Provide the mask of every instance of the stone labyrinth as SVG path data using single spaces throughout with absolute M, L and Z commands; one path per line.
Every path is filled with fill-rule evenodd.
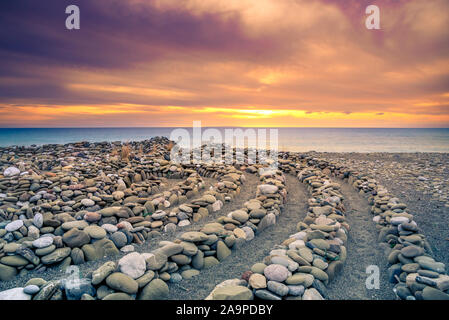
M 448 299 L 449 280 L 445 265 L 433 259 L 429 244 L 403 203 L 371 176 L 306 154 L 280 151 L 277 169 L 259 163 L 226 165 L 210 164 L 193 164 L 183 165 L 172 163 L 169 156 L 173 143 L 165 138 L 157 137 L 146 141 L 127 143 L 74 143 L 63 145 L 0 148 L 0 299 L 67 300 L 151 300 L 172 298 L 171 287 L 185 283 L 192 284 L 191 293 L 201 289 L 188 280 L 197 279 L 198 283 L 207 270 L 220 270 L 220 265 L 238 256 L 245 256 L 244 248 L 250 242 L 255 244 L 253 248 L 270 254 L 260 260 L 247 262 L 251 266 L 243 273 L 226 275 L 227 280 L 208 279 L 215 287 L 199 299 L 322 300 L 333 296 L 332 280 L 348 276 L 347 286 L 340 288 L 344 297 L 351 298 L 351 286 L 363 286 L 368 274 L 356 283 L 349 275 L 359 271 L 345 266 L 354 242 L 362 246 L 364 239 L 351 238 L 351 211 L 345 211 L 346 196 L 342 193 L 341 184 L 349 184 L 353 193 L 362 195 L 370 208 L 363 223 L 375 227 L 377 240 L 383 249 L 380 269 L 388 275 L 389 293 L 379 297 L 411 300 L 434 299 Z M 291 235 L 278 229 L 288 213 L 295 230 Z M 301 186 L 309 194 L 296 200 L 288 196 Z M 261 239 L 277 239 L 281 233 L 282 240 L 267 249 Z M 377 249 L 370 242 L 366 255 L 365 260 Z M 305 205 L 305 212 L 290 204 L 292 200 Z M 241 200 L 243 191 L 252 196 Z M 233 152 L 247 154 L 246 149 Z

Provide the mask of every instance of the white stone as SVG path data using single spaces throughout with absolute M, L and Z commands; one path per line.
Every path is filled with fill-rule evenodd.
M 298 232 L 294 234 L 290 235 L 290 238 L 294 238 L 298 240 L 302 240 L 306 237 L 307 233 L 303 231 L 299 231 L 301 232 Z
M 245 232 L 246 236 L 245 240 L 248 241 L 250 241 L 254 239 L 255 235 L 254 236 L 254 231 L 249 227 L 245 226 L 245 227 L 240 228 Z
M 48 236 L 44 236 L 37 239 L 32 242 L 32 243 L 34 247 L 39 248 L 44 248 L 49 246 L 53 244 L 53 238 Z
M 90 199 L 82 199 L 81 202 L 82 205 L 86 207 L 91 207 L 95 205 L 95 201 L 94 201 Z
M 289 249 L 293 250 L 303 247 L 305 247 L 305 242 L 302 240 L 297 240 L 289 244 Z
M 277 264 L 271 264 L 264 269 L 264 274 L 267 279 L 270 280 L 281 282 L 285 281 L 289 275 L 289 271 L 288 270 L 285 266 Z
M 134 246 L 132 245 L 126 245 L 119 250 L 122 252 L 127 253 L 134 252 L 135 250 Z
M 146 263 L 144 257 L 140 254 L 136 252 L 132 252 L 119 260 L 118 265 L 119 270 L 123 273 L 129 276 L 134 279 L 141 277 L 145 273 L 146 269 Z
M 159 220 L 165 217 L 166 215 L 167 217 L 167 213 L 165 211 L 159 210 L 157 211 L 151 215 L 151 218 L 154 220 Z
M 6 231 L 11 232 L 13 232 L 19 229 L 23 226 L 23 221 L 21 220 L 18 220 L 11 222 L 5 226 Z
M 212 204 L 213 213 L 214 212 L 221 210 L 222 206 L 223 206 L 223 202 L 220 200 L 218 200 L 216 201 Z
M 398 217 L 393 217 L 390 219 L 390 223 L 395 226 L 400 224 L 409 222 L 409 219 L 406 217 L 400 216 Z
M 176 230 L 176 224 L 172 223 L 168 223 L 164 228 L 164 232 L 169 233 L 175 232 Z
M 117 182 L 117 191 L 122 191 L 126 189 L 126 185 L 124 181 L 121 179 L 120 178 Z
M 181 220 L 178 224 L 179 227 L 182 227 L 187 226 L 191 224 L 189 220 Z
M 263 194 L 273 194 L 277 192 L 278 191 L 278 187 L 274 185 L 264 184 L 263 185 L 259 185 L 258 188 L 259 192 Z
M 8 167 L 8 168 L 4 170 L 3 175 L 6 177 L 11 177 L 17 175 L 21 174 L 20 173 L 20 170 L 18 168 L 14 167 Z
M 117 226 L 110 224 L 104 224 L 100 226 L 108 232 L 113 233 L 117 231 L 118 230 Z
M 314 288 L 309 288 L 311 289 L 306 289 L 303 295 L 302 300 L 324 300 L 324 299 L 318 291 Z
M 275 256 L 287 256 L 287 250 L 285 249 L 274 249 L 270 251 L 269 255 L 273 256 L 277 255 Z
M 123 221 L 118 224 L 118 225 L 120 229 L 124 229 L 129 231 L 133 230 L 133 227 L 131 223 L 127 221 Z
M 36 213 L 33 219 L 33 223 L 37 228 L 41 228 L 43 225 L 43 215 L 40 213 Z
M 0 292 L 0 300 L 31 300 L 31 295 L 24 293 L 23 288 L 19 287 L 21 288 L 15 288 Z

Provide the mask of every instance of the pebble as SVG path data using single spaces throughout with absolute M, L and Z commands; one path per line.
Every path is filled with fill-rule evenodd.
M 214 300 L 252 300 L 253 296 L 253 295 L 252 291 L 247 288 L 243 286 L 235 285 L 229 285 L 221 287 L 215 288 L 211 294 L 211 299 Z
M 426 286 L 422 292 L 422 296 L 424 300 L 449 300 L 449 294 L 447 294 L 437 289 L 430 287 Z
M 76 228 L 72 228 L 64 234 L 62 238 L 64 243 L 69 247 L 72 248 L 77 247 L 81 247 L 84 245 L 89 243 L 91 239 L 89 235 L 84 231 Z
M 133 294 L 137 293 L 138 289 L 138 284 L 134 279 L 127 275 L 123 273 L 119 272 L 114 272 L 106 278 L 106 284 L 111 288 L 115 290 L 124 292 L 129 294 Z
M 37 228 L 41 228 L 43 225 L 43 215 L 40 213 L 36 213 L 33 219 L 33 223 Z
M 249 218 L 249 217 L 248 213 L 242 210 L 237 210 L 232 212 L 231 211 L 230 215 L 232 218 L 240 222 L 241 223 L 245 223 Z
M 93 285 L 97 285 L 100 283 L 110 275 L 116 269 L 116 265 L 114 262 L 110 261 L 104 264 L 99 268 L 95 270 L 92 274 L 92 283 Z
M 426 260 L 419 260 L 418 262 L 421 268 L 433 271 L 440 273 L 444 273 L 445 271 L 445 266 L 443 263 L 439 262 L 430 261 Z
M 288 294 L 294 296 L 302 296 L 305 290 L 305 287 L 301 285 L 288 285 Z
M 314 278 L 311 274 L 301 273 L 296 273 L 291 276 L 287 278 L 285 282 L 290 285 L 302 285 L 306 287 L 306 288 L 311 286 L 313 283 Z
M 195 269 L 188 269 L 190 270 L 186 270 L 181 273 L 182 278 L 187 279 L 193 278 L 194 277 L 200 274 L 200 271 Z M 172 276 L 173 278 L 173 273 Z
M 111 233 L 117 232 L 118 229 L 117 226 L 113 225 L 114 224 L 104 223 L 106 224 L 103 224 L 100 226 L 108 232 Z
M 53 264 L 60 262 L 70 255 L 71 249 L 66 247 L 62 248 L 57 249 L 49 254 L 42 257 L 41 256 L 41 261 L 44 265 L 48 265 Z
M 183 233 L 180 237 L 181 240 L 191 242 L 200 242 L 204 241 L 208 239 L 208 236 L 204 233 L 203 232 L 191 231 L 192 232 L 187 232 Z
M 128 244 L 128 239 L 126 235 L 123 232 L 119 231 L 118 232 L 114 232 L 111 236 L 111 239 L 117 248 L 119 248 L 119 249 L 123 247 Z
M 314 288 L 308 288 L 310 289 L 306 289 L 302 297 L 303 300 L 324 300 L 324 299 L 318 291 Z
M 91 199 L 83 199 L 82 201 L 81 199 L 81 204 L 86 207 L 91 207 L 95 205 L 95 201 L 94 201 Z
M 263 300 L 281 300 L 281 297 L 277 296 L 277 295 L 267 290 L 263 289 L 259 290 L 256 290 L 254 294 L 257 297 Z
M 31 295 L 33 295 L 40 291 L 40 287 L 36 285 L 29 285 L 27 286 L 23 289 L 24 293 Z
M 422 255 L 424 252 L 423 248 L 415 246 L 408 246 L 401 249 L 401 254 L 405 257 L 409 258 L 413 258 L 419 255 Z
M 6 225 L 5 230 L 9 232 L 13 232 L 18 230 L 24 225 L 22 220 L 17 220 L 12 222 L 11 222 Z
M 0 292 L 0 300 L 31 300 L 31 295 L 25 293 L 23 288 L 14 288 L 12 289 L 11 289 L 3 291 Z
M 146 262 L 144 258 L 141 254 L 136 252 L 131 252 L 133 253 L 128 254 L 120 259 L 118 263 L 118 269 L 123 273 L 129 276 L 133 279 L 136 279 L 140 277 L 145 273 L 146 269 Z
M 255 273 L 263 274 L 264 270 L 267 266 L 266 264 L 262 263 L 258 263 L 254 264 L 251 268 L 251 270 L 254 274 Z
M 264 184 L 258 186 L 258 191 L 262 194 L 273 194 L 277 192 L 278 191 L 278 187 L 274 185 Z
M 148 284 L 143 288 L 138 297 L 139 300 L 161 300 L 166 299 L 169 293 L 169 289 L 167 284 L 163 281 L 160 279 L 154 279 Z
M 287 295 L 289 291 L 289 288 L 285 285 L 279 282 L 273 281 L 268 281 L 267 286 L 268 290 L 269 290 L 277 295 L 282 297 Z
M 307 262 L 312 263 L 313 261 L 313 256 L 311 250 L 307 248 L 300 248 L 298 251 L 299 255 L 307 261 Z
M 85 220 L 92 223 L 95 222 L 99 221 L 101 219 L 101 215 L 99 213 L 95 212 L 87 212 L 84 216 L 84 220 Z M 101 226 L 104 228 L 104 225 Z M 115 225 L 114 227 L 116 228 Z
M 44 236 L 37 239 L 32 242 L 33 246 L 37 248 L 44 248 L 49 246 L 53 244 L 53 238 L 48 236 Z
M 283 282 L 284 281 L 288 278 L 289 274 L 289 273 L 288 269 L 284 266 L 276 264 L 272 264 L 267 266 L 264 270 L 264 274 L 267 279 L 279 282 Z
M 228 248 L 224 242 L 220 241 L 218 241 L 217 244 L 217 257 L 219 261 L 221 261 L 227 258 L 232 253 L 230 249 Z
M 399 216 L 400 217 L 394 217 L 390 219 L 390 222 L 391 224 L 396 226 L 401 224 L 404 223 L 409 223 L 409 219 L 407 217 L 403 217 Z
M 19 169 L 16 167 L 11 166 L 11 167 L 6 168 L 3 173 L 4 176 L 6 177 L 10 177 L 15 176 L 20 174 L 20 169 Z
M 93 239 L 101 239 L 105 237 L 106 237 L 106 230 L 96 225 L 90 225 L 84 229 L 84 233 L 85 232 Z
M 126 245 L 120 249 L 121 252 L 126 253 L 134 252 L 135 251 L 135 247 L 132 245 Z
M 257 273 L 253 273 L 249 278 L 249 282 L 248 280 L 250 286 L 255 289 L 263 289 L 267 287 L 267 281 L 265 277 L 261 274 Z

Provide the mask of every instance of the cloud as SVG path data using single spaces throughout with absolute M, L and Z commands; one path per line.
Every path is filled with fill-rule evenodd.
M 292 119 L 301 119 L 303 125 L 318 123 L 316 117 L 324 117 L 328 124 L 334 119 L 336 126 L 378 125 L 419 125 L 415 115 L 425 116 L 428 126 L 448 126 L 449 98 L 449 3 L 443 0 L 427 1 L 386 0 L 378 4 L 381 11 L 381 30 L 367 30 L 364 25 L 365 8 L 372 1 L 290 0 L 216 0 L 212 1 L 138 0 L 77 0 L 81 13 L 81 30 L 65 30 L 65 7 L 73 2 L 64 0 L 40 2 L 22 0 L 0 2 L 0 125 L 68 125 L 75 124 L 104 125 L 188 125 L 193 116 L 201 116 L 205 124 L 219 123 L 226 125 L 247 119 L 253 125 L 266 125 L 265 119 L 275 119 L 279 125 L 292 125 Z M 394 116 L 396 122 L 389 121 L 387 115 Z M 23 114 L 31 110 L 29 119 Z

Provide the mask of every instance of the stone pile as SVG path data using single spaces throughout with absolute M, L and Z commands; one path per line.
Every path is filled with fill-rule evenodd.
M 216 287 L 206 299 L 211 300 L 248 300 L 252 299 L 269 300 L 322 300 L 327 298 L 326 285 L 342 270 L 346 257 L 346 244 L 349 227 L 345 221 L 344 208 L 342 203 L 343 197 L 339 192 L 340 186 L 330 181 L 329 177 L 320 170 L 312 167 L 302 168 L 299 164 L 295 169 L 285 168 L 292 173 L 299 169 L 298 177 L 300 181 L 307 184 L 312 197 L 308 202 L 310 211 L 304 220 L 297 225 L 297 233 L 293 234 L 280 245 L 276 246 L 262 262 L 255 264 L 238 279 L 227 280 Z
M 336 176 L 345 179 L 362 194 L 367 196 L 372 208 L 373 219 L 379 231 L 378 242 L 385 244 L 389 266 L 389 282 L 395 283 L 395 292 L 400 299 L 409 300 L 449 300 L 449 277 L 446 271 L 446 267 L 443 263 L 435 261 L 429 244 L 424 235 L 420 232 L 419 228 L 412 215 L 407 210 L 407 205 L 402 203 L 374 178 L 361 172 L 321 159 L 312 158 L 308 160 L 320 167 L 325 167 Z
M 231 212 L 226 216 L 219 217 L 216 221 L 220 224 L 223 229 L 231 234 L 230 238 L 239 241 L 251 241 L 255 236 L 266 228 L 276 223 L 276 218 L 281 212 L 287 196 L 287 191 L 285 185 L 285 178 L 281 171 L 271 171 L 273 170 L 264 171 L 264 168 L 260 168 L 260 180 L 263 183 L 257 186 L 256 198 L 250 200 L 244 203 L 244 207 L 235 211 Z
M 165 165 L 166 160 L 154 159 L 150 162 L 155 166 L 143 169 L 142 165 L 133 165 L 127 164 L 114 173 L 104 174 L 115 169 L 110 166 L 113 162 L 101 160 L 109 155 L 100 156 L 108 144 L 77 143 L 72 145 L 31 148 L 2 148 L 2 163 L 13 164 L 20 158 L 19 168 L 12 166 L 5 169 L 0 177 L 0 196 L 0 280 L 5 281 L 34 269 L 42 271 L 50 266 L 65 267 L 71 264 L 78 264 L 118 253 L 120 249 L 134 242 L 139 244 L 163 230 L 163 225 L 155 217 L 157 212 L 183 202 L 199 193 L 205 186 L 204 182 L 195 170 L 174 166 Z M 156 177 L 152 169 L 161 167 L 161 163 L 169 168 L 158 171 L 173 179 L 173 172 L 178 172 L 180 177 L 189 174 L 188 178 L 166 191 L 160 192 L 165 185 L 162 179 Z M 150 143 L 142 142 L 154 152 L 165 149 L 150 139 Z M 40 172 L 41 169 L 52 171 Z M 48 159 L 47 163 L 41 159 Z
M 150 219 L 163 228 L 164 232 L 173 232 L 178 227 L 184 227 L 207 217 L 211 213 L 220 211 L 226 201 L 228 202 L 235 198 L 240 192 L 242 184 L 245 180 L 243 173 L 230 165 L 216 172 L 219 180 L 211 189 L 204 192 L 201 197 L 193 199 L 189 202 L 173 208 L 169 210 L 159 210 L 150 215 Z M 206 174 L 211 171 L 201 171 L 201 174 Z
M 178 282 L 198 275 L 202 269 L 206 269 L 216 265 L 226 258 L 245 241 L 251 241 L 258 230 L 276 222 L 275 218 L 281 211 L 286 197 L 285 178 L 280 171 L 261 172 L 260 177 L 262 183 L 259 186 L 256 198 L 246 202 L 244 208 L 230 213 L 226 216 L 220 217 L 214 222 L 205 225 L 197 231 L 183 232 L 174 242 L 160 241 L 160 247 L 148 253 L 142 253 L 133 252 L 120 259 L 117 263 L 109 261 L 86 278 L 80 279 L 75 285 L 66 281 L 54 281 L 46 282 L 38 278 L 31 279 L 24 288 L 20 288 L 23 295 L 30 291 L 28 286 L 40 284 L 28 298 L 37 300 L 86 299 L 120 300 L 131 299 L 165 299 L 168 294 L 168 286 L 166 282 Z M 14 288 L 10 293 L 15 295 L 18 288 Z M 263 220 L 271 214 L 274 218 Z M 228 181 L 225 174 L 222 181 Z

